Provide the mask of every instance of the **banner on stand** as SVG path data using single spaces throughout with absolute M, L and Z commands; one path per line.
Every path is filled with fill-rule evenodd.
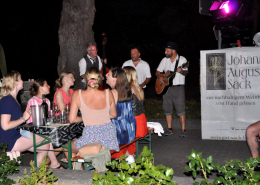
M 252 47 L 233 48 L 217 50 L 200 51 L 201 61 L 201 93 L 202 135 L 202 139 L 223 140 L 245 140 L 246 138 L 245 133 L 248 126 L 253 123 L 260 120 L 260 48 Z

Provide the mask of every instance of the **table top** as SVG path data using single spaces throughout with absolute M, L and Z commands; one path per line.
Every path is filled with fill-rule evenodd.
M 41 126 L 37 128 L 54 128 L 52 129 L 64 126 L 68 126 L 71 124 L 64 124 L 58 123 L 54 123 L 48 126 Z M 27 124 L 19 126 L 20 127 L 36 127 L 38 126 L 34 126 L 33 123 L 28 123 L 30 124 Z
M 36 134 L 47 135 L 51 138 L 53 146 L 55 147 L 59 147 L 63 144 L 64 144 L 70 140 L 81 135 L 83 131 L 84 127 L 84 123 L 82 122 L 78 122 L 80 123 L 66 124 L 53 124 L 50 126 L 41 126 L 39 127 L 35 126 L 31 123 L 19 126 L 18 128 L 17 126 L 18 131 L 19 129 L 26 130 L 32 132 Z

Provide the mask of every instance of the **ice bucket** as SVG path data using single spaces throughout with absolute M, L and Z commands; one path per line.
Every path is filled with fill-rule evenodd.
M 44 106 L 40 105 L 32 105 L 31 107 L 30 105 L 32 115 L 33 123 L 33 125 L 39 127 L 39 126 L 43 126 L 44 110 Z

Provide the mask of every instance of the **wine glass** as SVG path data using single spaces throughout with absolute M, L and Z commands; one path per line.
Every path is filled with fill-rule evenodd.
M 54 103 L 53 108 L 54 106 L 55 117 L 55 121 L 56 123 L 59 122 L 58 113 L 59 113 L 59 109 L 58 105 Z

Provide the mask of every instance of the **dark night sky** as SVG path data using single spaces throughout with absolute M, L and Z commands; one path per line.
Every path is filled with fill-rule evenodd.
M 96 15 L 93 27 L 95 39 L 98 45 L 99 51 L 101 51 L 102 32 L 105 31 L 108 37 L 107 52 L 106 56 L 108 59 L 109 66 L 121 66 L 124 61 L 130 59 L 130 52 L 129 48 L 133 45 L 137 45 L 141 47 L 141 58 L 149 63 L 151 67 L 151 72 L 153 76 L 159 63 L 164 56 L 164 46 L 167 41 L 174 41 L 178 43 L 181 49 L 180 54 L 186 57 L 190 63 L 189 74 L 186 79 L 187 87 L 190 87 L 190 91 L 196 91 L 196 96 L 199 95 L 200 50 L 209 50 L 217 48 L 217 43 L 212 30 L 213 24 L 210 16 L 204 16 L 199 14 L 199 2 L 192 0 L 180 0 L 176 1 L 162 0 L 119 0 L 115 1 L 101 0 L 96 0 Z M 57 63 L 59 54 L 58 33 L 59 23 L 62 6 L 62 0 L 47 0 L 43 1 L 7 1 L 0 6 L 0 41 L 5 51 L 8 71 L 13 69 L 19 71 L 26 81 L 27 72 L 31 72 L 35 78 L 42 77 L 47 78 L 49 84 L 53 86 L 55 78 L 57 78 Z M 152 81 L 149 86 L 153 86 L 154 82 Z

